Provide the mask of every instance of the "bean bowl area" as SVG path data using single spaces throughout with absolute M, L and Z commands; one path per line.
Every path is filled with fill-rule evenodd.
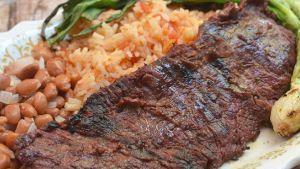
M 4 68 L 4 72 L 0 74 L 0 155 L 0 169 L 13 168 L 17 168 L 13 150 L 14 142 L 19 135 L 27 133 L 43 127 L 52 120 L 62 124 L 74 111 L 80 109 L 81 101 L 73 98 L 73 90 L 78 78 L 66 74 L 66 63 L 62 58 L 58 57 L 48 48 L 46 43 L 41 42 L 32 49 L 32 57 L 22 57 Z

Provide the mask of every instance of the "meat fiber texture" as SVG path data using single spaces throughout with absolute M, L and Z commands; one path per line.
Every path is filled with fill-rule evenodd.
M 49 130 L 53 124 L 48 126 L 48 130 L 39 130 L 19 138 L 16 145 L 17 158 L 24 168 L 40 169 L 47 168 L 63 169 L 76 168 L 129 168 L 155 169 L 162 168 L 218 168 L 225 162 L 232 159 L 237 159 L 247 147 L 247 143 L 254 140 L 258 136 L 261 126 L 269 123 L 269 116 L 273 102 L 286 92 L 289 86 L 291 75 L 295 61 L 295 38 L 292 32 L 279 25 L 264 12 L 264 1 L 245 1 L 239 6 L 230 3 L 223 10 L 200 27 L 198 40 L 191 44 L 174 46 L 168 55 L 149 65 L 143 67 L 131 75 L 123 77 L 111 85 L 94 94 L 89 98 L 80 112 L 69 121 L 67 127 Z

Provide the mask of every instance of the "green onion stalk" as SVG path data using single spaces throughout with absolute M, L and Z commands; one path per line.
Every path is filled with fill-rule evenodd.
M 46 18 L 43 25 L 41 34 L 44 39 L 46 39 L 51 46 L 58 42 L 63 40 L 69 33 L 76 24 L 81 18 L 85 19 L 91 22 L 97 18 L 102 13 L 110 9 L 120 9 L 121 11 L 109 17 L 105 22 L 108 23 L 119 19 L 135 4 L 137 0 L 70 0 L 66 2 L 57 6 L 55 10 Z M 63 8 L 63 20 L 61 24 L 56 27 L 56 33 L 47 39 L 45 32 L 46 28 L 49 23 L 58 13 L 60 8 Z M 101 27 L 103 23 L 99 23 L 83 30 L 79 33 L 73 36 L 82 36 L 88 34 L 92 32 L 99 27 Z
M 300 127 L 300 51 L 300 30 L 296 33 L 298 34 L 297 47 L 297 61 L 296 63 L 291 81 L 291 89 L 283 96 L 273 105 L 270 118 L 273 126 L 274 131 L 278 134 L 282 136 L 289 136 L 299 131 Z
M 119 10 L 119 12 L 110 16 L 108 19 L 100 23 L 92 25 L 76 34 L 72 35 L 72 37 L 80 37 L 89 34 L 94 31 L 105 23 L 109 23 L 121 19 L 131 7 L 133 7 L 138 0 L 70 0 L 65 3 L 59 5 L 44 22 L 41 34 L 48 42 L 51 46 L 61 41 L 65 38 L 80 19 L 84 19 L 91 22 L 99 17 L 104 12 L 110 9 L 114 9 Z M 285 27 L 293 31 L 297 36 L 297 60 L 291 81 L 291 89 L 281 98 L 274 104 L 271 114 L 271 120 L 275 132 L 283 136 L 287 136 L 294 133 L 300 129 L 300 0 L 269 0 L 268 9 L 273 12 Z M 45 35 L 45 31 L 48 24 L 61 8 L 63 8 L 63 20 L 61 24 L 56 27 L 56 33 L 47 39 Z M 197 5 L 205 3 L 216 3 L 223 4 L 229 2 L 239 3 L 241 0 L 168 0 L 170 3 L 186 5 Z
M 291 89 L 283 96 L 279 100 L 275 102 L 274 106 L 272 107 L 271 116 L 271 120 L 273 127 L 274 131 L 280 135 L 285 136 L 289 136 L 293 134 L 298 131 L 299 131 L 300 127 L 300 20 L 300 0 L 269 0 L 272 5 L 270 8 L 271 11 L 274 12 L 286 27 L 294 31 L 297 36 L 297 59 L 291 81 Z

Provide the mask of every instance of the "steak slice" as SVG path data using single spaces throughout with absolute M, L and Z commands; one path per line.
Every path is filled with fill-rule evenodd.
M 143 67 L 131 75 L 123 77 L 107 87 L 92 95 L 87 101 L 81 111 L 70 120 L 66 128 L 47 131 L 39 130 L 19 138 L 16 145 L 17 158 L 24 168 L 124 168 L 147 168 L 151 169 L 164 168 L 219 168 L 225 161 L 238 158 L 247 147 L 246 143 L 255 139 L 261 126 L 269 123 L 269 114 L 273 102 L 286 92 L 289 86 L 291 74 L 295 61 L 295 38 L 292 32 L 279 25 L 265 14 L 264 2 L 259 0 L 244 2 L 239 7 L 231 3 L 221 12 L 200 27 L 198 40 L 191 44 L 175 46 L 168 55 L 149 65 Z

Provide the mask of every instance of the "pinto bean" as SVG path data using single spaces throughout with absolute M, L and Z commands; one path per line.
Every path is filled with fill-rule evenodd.
M 43 93 L 39 92 L 35 94 L 33 104 L 34 107 L 38 113 L 39 114 L 44 114 L 48 107 L 48 102 L 46 97 Z
M 33 78 L 38 70 L 39 70 L 39 64 L 37 63 L 33 63 L 25 67 L 17 74 L 15 75 L 19 78 L 23 80 L 24 79 Z
M 56 77 L 54 83 L 55 81 L 55 84 L 59 90 L 64 91 L 62 92 L 67 92 L 71 87 L 70 78 L 67 76 L 63 74 L 60 75 Z
M 63 97 L 59 96 L 58 97 L 57 96 L 55 100 L 57 104 L 57 108 L 63 108 L 65 104 L 65 99 Z
M 13 148 L 14 145 L 16 140 L 19 135 L 18 133 L 10 132 L 9 132 L 6 137 L 5 144 L 6 142 L 6 144 L 9 148 Z
M 61 74 L 65 73 L 65 65 L 64 61 L 58 58 L 53 58 L 49 60 L 48 60 L 46 64 L 46 67 L 48 71 L 51 76 L 57 76 Z
M 56 117 L 59 113 L 60 110 L 57 108 L 49 108 L 46 110 L 46 114 L 50 114 L 52 117 Z
M 18 78 L 22 80 L 30 78 L 32 78 L 35 74 L 38 71 L 39 67 L 38 63 L 31 57 L 25 57 L 17 60 L 11 64 L 6 67 L 4 71 L 9 75 L 14 75 L 18 77 Z
M 31 124 L 32 123 L 30 123 L 27 121 L 22 119 L 22 120 L 19 121 L 15 131 L 15 133 L 22 134 L 28 133 L 27 132 L 28 130 Z
M 44 93 L 47 99 L 49 100 L 53 99 L 58 95 L 58 91 L 56 85 L 54 83 L 50 83 L 48 84 L 47 84 L 44 90 Z
M 45 87 L 48 82 L 50 82 L 51 78 L 50 80 L 50 76 L 47 70 L 46 69 L 42 69 L 40 70 L 35 74 L 34 79 L 36 79 L 40 81 L 42 87 Z
M 6 124 L 8 120 L 7 119 L 5 116 L 0 116 L 0 125 L 2 125 L 2 126 Z
M 30 104 L 26 103 L 21 103 L 20 105 L 20 109 L 22 116 L 30 118 L 37 116 L 38 114 L 34 107 Z
M 8 123 L 14 125 L 18 124 L 18 123 L 21 118 L 20 108 L 19 104 L 14 104 L 12 105 L 7 105 L 4 109 L 4 113 Z
M 1 143 L 0 144 L 0 153 L 3 153 L 7 155 L 11 158 L 15 158 L 13 151 L 12 151 L 5 145 Z
M 45 115 L 40 115 L 35 118 L 35 123 L 37 127 L 37 128 L 41 128 L 43 127 L 50 122 L 53 121 L 53 117 L 52 116 L 48 114 L 43 114 Z
M 17 92 L 22 95 L 30 95 L 36 92 L 41 86 L 41 84 L 39 80 L 35 79 L 29 79 L 25 80 L 18 84 L 16 88 Z
M 6 169 L 10 167 L 11 160 L 10 159 L 8 155 L 4 153 L 0 153 L 0 169 Z
M 11 79 L 10 78 L 10 77 L 4 74 L 0 74 L 0 90 L 4 90 L 10 86 Z

